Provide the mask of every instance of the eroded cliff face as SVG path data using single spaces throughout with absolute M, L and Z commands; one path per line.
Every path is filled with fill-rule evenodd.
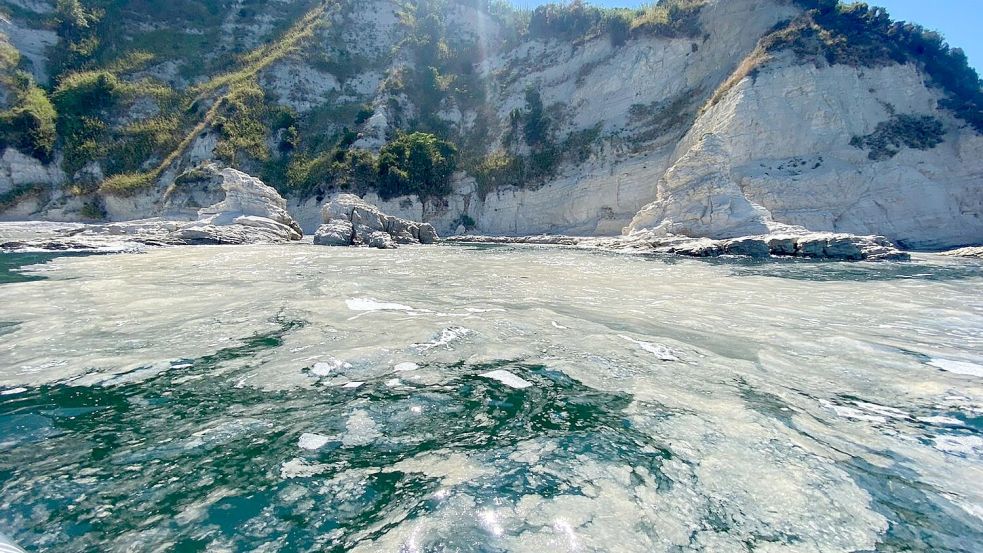
M 256 80 L 269 99 L 318 124 L 321 132 L 343 132 L 359 105 L 370 109 L 352 128 L 357 134 L 350 148 L 376 152 L 397 132 L 424 116 L 433 116 L 469 155 L 489 155 L 503 148 L 513 112 L 524 108 L 526 90 L 538 91 L 552 118 L 557 142 L 586 132 L 590 137 L 579 155 L 565 157 L 548 177 L 518 186 L 486 186 L 468 166 L 454 176 L 452 193 L 442 198 L 397 197 L 384 199 L 369 190 L 364 198 L 391 215 L 432 223 L 442 235 L 463 231 L 505 235 L 552 233 L 605 236 L 644 230 L 716 238 L 753 234 L 790 225 L 811 230 L 883 235 L 912 248 L 938 248 L 983 242 L 983 136 L 938 104 L 945 96 L 914 63 L 859 67 L 798 58 L 790 52 L 775 53 L 742 76 L 741 70 L 765 34 L 803 12 L 792 3 L 778 0 L 711 0 L 700 10 L 698 35 L 636 35 L 621 44 L 604 35 L 577 41 L 543 40 L 508 41 L 498 19 L 453 1 L 447 15 L 450 44 L 473 44 L 475 62 L 464 74 L 482 89 L 467 97 L 451 94 L 431 107 L 392 84 L 412 64 L 397 4 L 387 0 L 370 0 L 350 9 L 328 6 L 307 42 L 258 70 Z M 165 195 L 182 172 L 218 156 L 221 133 L 207 124 L 149 188 L 129 197 L 103 197 L 99 202 L 109 220 L 157 216 L 165 211 Z M 78 220 L 85 203 L 62 193 L 60 184 L 75 178 L 50 165 L 31 179 L 51 185 L 47 200 L 9 212 L 7 216 Z M 219 30 L 220 42 L 254 48 L 280 24 L 273 6 L 246 26 L 229 17 Z M 337 191 L 287 192 L 289 210 L 309 234 L 321 223 L 321 205 Z M 919 116 L 941 124 L 941 141 L 910 147 L 882 135 Z M 176 86 L 192 86 L 182 78 L 180 61 L 163 60 L 140 71 Z M 25 161 L 8 151 L 0 160 L 0 187 L 23 179 Z M 283 130 L 266 137 L 275 160 Z
M 677 209 L 702 203 L 708 206 L 701 214 L 707 237 L 727 232 L 728 224 L 715 222 L 714 205 L 741 205 L 748 223 L 756 218 L 814 229 L 861 234 L 881 234 L 911 248 L 936 248 L 981 241 L 983 235 L 983 136 L 939 107 L 940 91 L 927 87 L 922 74 L 912 65 L 867 68 L 803 65 L 786 56 L 737 84 L 720 102 L 701 115 L 673 153 L 677 160 L 657 186 L 658 199 Z M 881 125 L 901 115 L 938 117 L 945 132 L 941 143 L 930 149 L 902 148 L 895 155 L 871 160 L 871 151 L 851 145 L 852 137 L 871 135 Z M 677 166 L 699 162 L 708 140 L 718 144 L 717 157 L 705 157 L 704 164 L 719 166 L 728 189 L 723 198 L 715 199 L 693 179 L 678 175 Z M 671 214 L 667 219 L 636 218 L 629 230 L 673 219 Z M 675 190 L 689 185 L 698 188 L 681 197 Z

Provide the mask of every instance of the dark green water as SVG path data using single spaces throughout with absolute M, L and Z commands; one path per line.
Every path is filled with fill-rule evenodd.
M 39 280 L 44 278 L 36 275 L 26 275 L 22 273 L 20 269 L 26 266 L 46 263 L 56 258 L 65 256 L 65 254 L 53 253 L 42 253 L 0 253 L 0 285 L 9 283 Z
M 98 551 L 108 543 L 129 542 L 139 550 L 149 550 L 165 535 L 173 551 L 208 551 L 218 541 L 245 552 L 275 537 L 282 551 L 344 551 L 354 545 L 346 536 L 379 537 L 399 515 L 421 516 L 435 510 L 439 479 L 392 470 L 391 466 L 425 452 L 478 454 L 492 464 L 503 463 L 516 445 L 531 438 L 555 439 L 560 446 L 551 456 L 551 463 L 574 464 L 582 456 L 644 467 L 654 475 L 672 452 L 635 429 L 621 413 L 630 398 L 597 392 L 556 371 L 537 366 L 502 364 L 536 385 L 521 391 L 475 375 L 501 366 L 442 366 L 455 377 L 438 389 L 410 386 L 392 389 L 380 382 L 368 382 L 359 394 L 335 388 L 273 393 L 234 387 L 235 375 L 214 379 L 207 374 L 219 364 L 280 346 L 282 335 L 299 323 L 283 322 L 282 332 L 254 337 L 243 346 L 223 351 L 137 385 L 106 387 L 46 386 L 4 399 L 0 405 L 0 436 L 4 436 L 0 475 L 5 506 L 0 520 L 21 542 L 60 551 Z M 301 458 L 320 465 L 317 479 L 284 480 L 279 468 L 298 454 L 297 442 L 304 428 L 342 437 L 354 407 L 385 423 L 385 440 L 345 448 L 340 437 Z M 533 475 L 514 468 L 467 483 L 461 490 L 481 503 L 533 493 L 546 498 L 576 492 L 581 484 L 554 473 Z M 316 483 L 361 468 L 371 472 L 357 492 L 341 497 Z M 442 547 L 478 547 L 482 539 L 480 528 L 461 528 L 459 535 L 442 537 Z M 182 524 L 180 517 L 191 506 L 204 501 L 218 489 L 224 490 L 223 498 L 209 505 L 193 522 Z M 283 497 L 303 487 L 305 501 L 300 505 Z M 203 376 L 191 386 L 174 383 L 190 376 Z M 323 536 L 334 533 L 340 537 L 324 541 Z

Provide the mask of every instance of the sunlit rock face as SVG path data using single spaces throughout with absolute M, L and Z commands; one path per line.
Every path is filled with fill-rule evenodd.
M 495 56 L 482 67 L 491 75 L 502 74 L 504 83 L 494 90 L 495 106 L 504 119 L 513 108 L 521 108 L 524 89 L 534 85 L 547 103 L 562 102 L 573 113 L 570 131 L 599 126 L 622 139 L 604 143 L 585 163 L 565 166 L 542 186 L 497 189 L 487 194 L 479 193 L 472 179 L 462 176 L 443 206 L 436 208 L 412 198 L 397 198 L 379 205 L 388 213 L 432 223 L 443 234 L 454 234 L 462 212 L 476 221 L 475 233 L 514 236 L 547 233 L 592 236 L 620 235 L 625 227 L 648 228 L 667 222 L 684 234 L 718 238 L 761 233 L 768 221 L 814 231 L 883 236 L 908 248 L 935 249 L 983 242 L 983 189 L 977 184 L 983 174 L 983 136 L 938 105 L 945 95 L 914 64 L 862 67 L 803 62 L 784 52 L 728 88 L 722 86 L 767 30 L 797 14 L 787 3 L 764 0 L 712 1 L 700 14 L 706 37 L 694 52 L 692 40 L 643 37 L 616 49 L 605 36 L 575 47 L 566 44 L 530 42 Z M 851 145 L 852 137 L 869 135 L 893 113 L 936 116 L 944 125 L 944 142 L 928 150 L 903 148 L 890 159 L 870 160 L 868 151 Z M 678 106 L 655 119 L 668 127 L 654 140 L 645 140 L 646 123 L 631 118 L 632 106 Z M 707 219 L 708 197 L 716 197 L 714 217 Z M 703 144 L 707 135 L 714 136 L 712 149 Z M 717 89 L 722 92 L 713 104 L 709 101 Z
M 379 208 L 352 194 L 339 194 L 330 199 L 322 208 L 322 218 L 324 223 L 315 232 L 314 243 L 318 245 L 340 246 L 363 245 L 380 249 L 394 249 L 399 244 L 431 244 L 437 241 L 438 236 L 432 225 L 407 220 L 385 214 Z
M 273 189 L 258 179 L 232 169 L 220 169 L 212 164 L 195 169 L 193 190 L 177 190 L 167 198 L 167 211 L 173 218 L 154 218 L 105 224 L 73 225 L 48 225 L 33 223 L 13 223 L 0 226 L 0 248 L 11 250 L 133 251 L 155 246 L 275 243 L 295 241 L 302 238 L 301 228 L 285 209 L 286 201 Z M 198 218 L 191 221 L 181 220 L 197 199 L 214 197 L 222 194 L 225 198 L 208 207 L 198 209 Z
M 902 550 L 917 542 L 930 551 L 972 552 L 981 541 L 983 443 L 982 268 L 977 261 L 924 255 L 907 264 L 752 262 L 635 256 L 539 246 L 426 246 L 383 251 L 364 248 L 330 248 L 297 244 L 164 248 L 137 255 L 60 258 L 19 273 L 0 271 L 0 304 L 18 307 L 0 316 L 0 470 L 4 475 L 0 529 L 26 548 L 75 552 L 196 543 L 208 550 L 253 550 L 278 543 L 293 551 L 745 551 L 749 543 L 772 552 Z M 8 257 L 9 266 L 41 259 Z
M 983 218 L 977 216 L 983 206 L 983 188 L 977 185 L 983 173 L 983 136 L 938 106 L 943 97 L 939 89 L 926 86 L 926 76 L 911 64 L 859 69 L 842 65 L 818 67 L 797 63 L 790 55 L 782 54 L 756 74 L 737 83 L 719 102 L 700 116 L 677 147 L 674 157 L 683 158 L 710 133 L 726 145 L 728 173 L 747 201 L 766 210 L 772 220 L 813 230 L 882 235 L 907 247 L 935 249 L 983 242 Z M 867 135 L 895 114 L 933 115 L 944 124 L 944 142 L 928 150 L 903 148 L 891 158 L 871 160 L 868 151 L 851 145 L 851 137 Z
M 983 258 L 983 247 L 966 247 L 944 252 L 943 255 L 958 257 L 964 257 Z
M 299 240 L 303 234 L 302 229 L 286 210 L 286 201 L 275 190 L 256 178 L 228 167 L 217 174 L 226 197 L 220 202 L 199 210 L 197 221 L 174 232 L 172 236 L 175 240 L 191 243 L 206 243 L 229 244 Z
M 659 183 L 658 199 L 641 210 L 626 229 L 626 234 L 648 229 L 661 234 L 673 234 L 692 237 L 729 238 L 768 233 L 770 216 L 759 206 L 753 205 L 744 195 L 738 184 L 730 176 L 729 158 L 725 143 L 717 136 L 708 133 L 670 169 Z

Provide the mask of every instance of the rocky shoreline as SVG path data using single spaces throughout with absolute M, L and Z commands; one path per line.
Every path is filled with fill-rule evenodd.
M 777 233 L 728 239 L 695 238 L 682 236 L 660 235 L 651 231 L 640 231 L 629 235 L 613 237 L 576 237 L 549 235 L 518 237 L 458 236 L 447 238 L 449 242 L 557 245 L 610 250 L 671 254 L 693 257 L 741 256 L 754 258 L 787 257 L 849 261 L 910 261 L 910 254 L 897 248 L 887 239 L 877 236 L 860 236 L 838 233 Z
M 321 209 L 322 224 L 313 235 L 312 243 L 319 246 L 364 247 L 391 249 L 404 245 L 445 243 L 454 244 L 519 244 L 563 246 L 633 253 L 671 254 L 699 258 L 734 256 L 762 259 L 771 257 L 847 261 L 908 261 L 911 256 L 884 237 L 810 231 L 789 225 L 776 226 L 763 234 L 718 239 L 676 235 L 659 228 L 644 228 L 621 236 L 605 237 L 584 237 L 557 235 L 513 236 L 459 235 L 441 240 L 432 225 L 388 215 L 378 207 L 352 194 L 338 194 L 328 199 Z M 224 198 L 211 206 L 189 211 L 189 220 L 176 220 L 165 217 L 103 224 L 25 222 L 19 223 L 0 223 L 0 251 L 58 251 L 111 252 L 141 251 L 148 248 L 187 245 L 283 244 L 303 239 L 301 227 L 286 210 L 287 203 L 275 190 L 256 178 L 235 170 L 208 166 L 198 170 L 210 189 L 224 193 Z M 983 257 L 983 248 L 971 247 L 950 251 L 946 255 L 978 258 Z

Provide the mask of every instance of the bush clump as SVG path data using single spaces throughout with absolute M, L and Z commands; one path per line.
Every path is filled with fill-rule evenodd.
M 930 84 L 944 89 L 948 97 L 939 103 L 983 134 L 983 82 L 976 71 L 970 66 L 963 50 L 950 47 L 940 34 L 913 23 L 892 20 L 887 10 L 862 3 L 843 4 L 835 0 L 790 0 L 795 4 L 806 9 L 805 13 L 787 26 L 762 40 L 762 46 L 767 52 L 790 49 L 803 59 L 861 67 L 882 66 L 897 63 L 916 63 L 930 76 Z
M 862 149 L 869 149 L 868 158 L 875 161 L 890 159 L 899 153 L 902 147 L 906 147 L 921 150 L 931 149 L 943 142 L 945 133 L 943 123 L 933 116 L 921 115 L 893 114 L 890 120 L 879 123 L 873 133 L 863 136 L 854 136 L 851 141 L 852 146 Z
M 100 192 L 108 195 L 125 197 L 130 196 L 141 190 L 148 188 L 152 185 L 154 180 L 157 175 L 153 173 L 126 173 L 115 175 L 106 179 L 99 187 Z
M 269 119 L 270 112 L 266 104 L 265 91 L 253 80 L 236 85 L 229 94 L 222 99 L 219 114 L 214 121 L 214 128 L 219 132 L 221 139 L 215 150 L 215 156 L 233 166 L 237 166 L 237 162 L 242 161 L 243 156 L 253 159 L 264 161 L 270 156 L 266 140 L 269 129 L 265 121 Z
M 362 193 L 377 187 L 378 177 L 376 159 L 370 152 L 362 150 L 345 150 L 337 146 L 316 156 L 301 154 L 291 159 L 282 178 L 269 179 L 275 182 L 285 182 L 282 191 L 298 193 L 304 196 L 333 189 L 338 189 Z
M 10 107 L 0 111 L 0 150 L 10 146 L 45 162 L 50 161 L 55 146 L 57 113 L 44 90 L 38 87 L 29 73 L 17 69 L 21 60 L 20 53 L 0 33 L 0 101 L 4 101 L 0 107 Z
M 608 35 L 615 46 L 620 46 L 633 36 L 648 35 L 691 37 L 699 35 L 699 11 L 706 2 L 702 0 L 660 0 L 640 9 L 617 8 L 599 8 L 588 4 L 582 0 L 575 0 L 565 5 L 552 3 L 537 7 L 532 13 L 528 25 L 528 35 L 533 38 L 567 40 L 588 40 L 599 36 Z
M 415 194 L 422 200 L 445 196 L 451 192 L 450 178 L 456 168 L 457 150 L 453 144 L 428 133 L 416 132 L 409 134 L 402 134 L 382 148 L 378 157 L 379 189 L 380 195 L 385 198 Z
M 99 157 L 109 139 L 107 131 L 108 125 L 105 121 L 108 115 L 107 111 L 116 105 L 123 95 L 124 86 L 115 75 L 107 71 L 93 71 L 66 75 L 59 83 L 51 96 L 58 113 L 57 131 L 64 144 L 66 170 L 72 173 Z
M 602 125 L 569 133 L 562 141 L 557 139 L 557 120 L 562 117 L 563 104 L 555 104 L 547 108 L 538 90 L 530 88 L 525 91 L 525 108 L 512 110 L 509 120 L 509 127 L 502 139 L 504 151 L 498 151 L 473 164 L 470 171 L 476 179 L 478 191 L 482 197 L 501 187 L 513 186 L 519 188 L 535 187 L 554 176 L 562 163 L 580 164 L 588 159 L 601 136 Z
M 16 94 L 17 98 L 13 108 L 0 112 L 0 149 L 10 146 L 45 162 L 50 162 L 55 145 L 57 112 L 44 91 L 29 81 L 26 89 Z

